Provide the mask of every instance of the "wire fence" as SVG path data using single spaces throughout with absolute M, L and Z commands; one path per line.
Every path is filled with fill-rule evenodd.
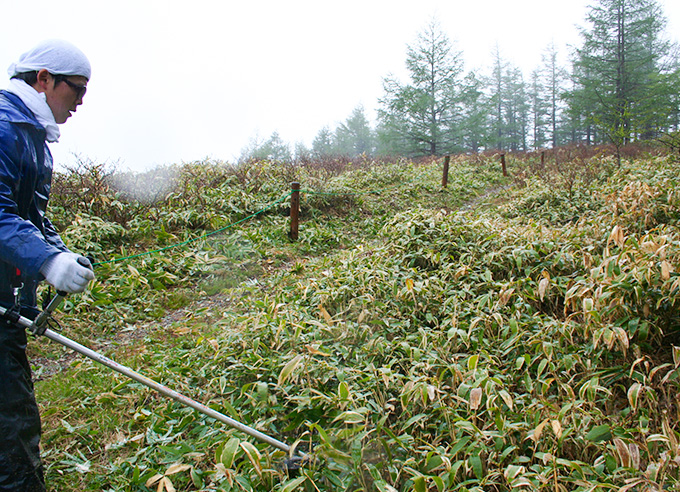
M 157 249 L 136 254 L 95 263 L 93 265 L 95 266 L 119 262 L 154 254 L 169 250 L 202 240 L 208 237 L 222 233 L 261 214 L 290 197 L 293 192 L 290 192 L 279 199 L 266 206 L 260 210 L 246 217 L 224 227 L 219 229 L 185 241 Z
M 93 266 L 97 266 L 116 263 L 138 258 L 152 255 L 200 241 L 212 236 L 220 234 L 234 227 L 260 215 L 286 200 L 287 198 L 292 197 L 291 204 L 291 231 L 290 235 L 292 239 L 297 240 L 297 233 L 298 227 L 297 218 L 297 214 L 293 214 L 293 208 L 299 207 L 299 194 L 303 194 L 319 196 L 350 196 L 376 194 L 381 194 L 392 190 L 400 186 L 412 183 L 416 178 L 410 180 L 398 183 L 392 186 L 379 190 L 336 192 L 323 192 L 312 190 L 307 190 L 299 189 L 299 183 L 293 183 L 293 190 L 287 193 L 275 201 L 265 206 L 261 209 L 229 225 L 194 238 L 164 247 L 131 255 L 93 263 Z M 298 188 L 294 187 L 298 184 Z
M 299 183 L 291 183 L 293 189 L 280 198 L 257 211 L 233 223 L 219 229 L 191 239 L 157 249 L 94 263 L 94 266 L 116 263 L 159 253 L 187 245 L 224 232 L 262 214 L 291 197 L 291 220 L 289 237 L 293 240 L 298 240 L 298 224 L 299 198 L 301 194 L 320 196 L 339 196 L 380 195 L 399 187 L 413 183 L 417 178 L 417 176 L 409 180 L 397 183 L 391 186 L 377 190 L 326 192 L 300 189 Z M 448 180 L 450 156 L 444 156 L 441 186 L 446 189 Z M 508 176 L 506 165 L 505 153 L 499 154 L 503 176 Z M 544 164 L 545 150 L 540 154 L 542 166 Z

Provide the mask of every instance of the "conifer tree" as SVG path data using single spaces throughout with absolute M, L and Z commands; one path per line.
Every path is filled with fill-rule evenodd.
M 462 54 L 454 50 L 448 37 L 434 19 L 418 36 L 415 44 L 408 46 L 406 64 L 410 77 L 410 84 L 405 85 L 392 77 L 387 77 L 383 83 L 385 95 L 380 101 L 381 107 L 379 114 L 382 146 L 387 151 L 404 155 L 440 155 L 453 152 L 460 148 L 457 122 L 460 120 L 460 87 L 463 70 Z
M 335 152 L 341 155 L 353 157 L 363 154 L 369 155 L 373 155 L 375 148 L 374 136 L 362 105 L 355 108 L 350 116 L 345 122 L 340 124 L 335 132 Z
M 576 52 L 573 75 L 576 85 L 569 95 L 570 113 L 583 115 L 585 121 L 596 126 L 617 148 L 635 139 L 653 137 L 668 126 L 674 108 L 668 104 L 668 97 L 677 91 L 677 73 L 671 69 L 667 55 L 671 50 L 671 44 L 661 38 L 665 22 L 660 8 L 654 0 L 599 0 L 590 8 L 587 19 L 591 29 L 582 30 L 583 44 Z

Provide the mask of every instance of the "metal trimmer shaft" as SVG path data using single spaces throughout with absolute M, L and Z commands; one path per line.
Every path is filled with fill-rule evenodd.
M 135 371 L 112 360 L 103 355 L 88 348 L 48 328 L 44 330 L 43 335 L 48 338 L 69 348 L 85 356 L 158 392 L 206 415 L 241 431 L 248 435 L 290 454 L 292 450 L 291 446 L 237 421 L 173 390 Z M 34 321 L 19 315 L 17 323 L 27 328 L 35 327 Z M 7 309 L 0 307 L 0 315 L 4 315 Z M 302 454 L 301 459 L 308 458 Z

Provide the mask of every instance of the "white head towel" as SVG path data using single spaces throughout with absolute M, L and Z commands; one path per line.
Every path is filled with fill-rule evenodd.
M 10 78 L 20 73 L 35 71 L 46 69 L 51 73 L 56 75 L 85 76 L 89 81 L 91 74 L 91 68 L 90 63 L 86 56 L 76 47 L 67 41 L 59 40 L 48 40 L 42 42 L 32 49 L 21 55 L 18 62 L 11 64 L 8 70 Z

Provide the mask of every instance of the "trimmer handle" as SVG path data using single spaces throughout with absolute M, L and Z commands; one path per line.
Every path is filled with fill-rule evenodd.
M 49 303 L 44 309 L 35 319 L 29 328 L 34 335 L 43 335 L 47 327 L 47 321 L 53 312 L 62 302 L 68 294 L 67 292 L 57 290 L 57 294 Z M 92 268 L 93 258 L 80 257 L 77 261 L 82 266 L 88 268 Z
M 57 291 L 57 295 L 51 299 L 48 305 L 38 315 L 34 320 L 29 328 L 32 333 L 37 336 L 43 335 L 47 327 L 47 321 L 51 314 L 61 303 L 67 295 L 67 293 L 63 291 Z

